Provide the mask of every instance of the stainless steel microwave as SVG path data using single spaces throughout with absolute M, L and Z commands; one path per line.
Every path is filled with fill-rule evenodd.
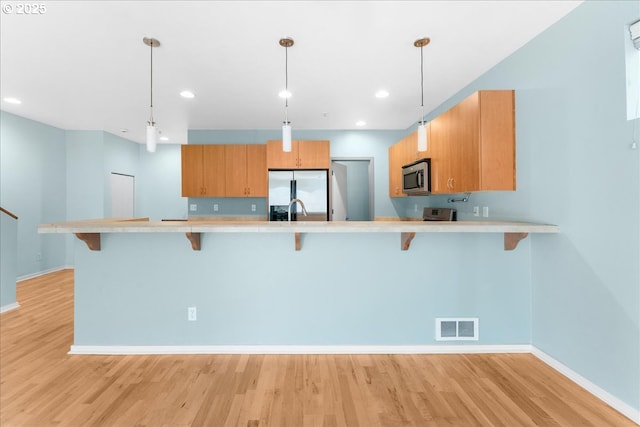
M 410 195 L 428 195 L 431 191 L 431 175 L 430 158 L 425 158 L 404 166 L 402 167 L 403 187 L 403 193 Z

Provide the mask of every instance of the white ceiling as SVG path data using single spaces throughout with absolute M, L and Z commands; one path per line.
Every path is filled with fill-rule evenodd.
M 162 45 L 154 50 L 154 117 L 159 128 L 171 143 L 187 143 L 187 129 L 279 129 L 284 118 L 284 100 L 276 95 L 284 88 L 285 50 L 277 43 L 282 36 L 291 36 L 296 42 L 289 50 L 289 117 L 295 134 L 296 129 L 354 129 L 356 120 L 366 120 L 365 129 L 405 129 L 420 118 L 420 50 L 412 45 L 417 38 L 428 35 L 432 43 L 424 48 L 425 88 L 425 113 L 430 111 L 576 7 L 579 1 L 56 1 L 36 2 L 47 5 L 44 14 L 17 14 L 17 7 L 28 2 L 1 2 L 13 5 L 12 13 L 0 13 L 0 96 L 22 99 L 20 106 L 2 102 L 5 111 L 65 129 L 103 130 L 142 143 L 149 114 L 150 48 L 141 41 L 145 36 L 157 38 Z M 196 99 L 187 100 L 178 95 L 184 89 L 195 91 Z M 373 97 L 377 89 L 386 89 L 391 95 L 384 100 Z

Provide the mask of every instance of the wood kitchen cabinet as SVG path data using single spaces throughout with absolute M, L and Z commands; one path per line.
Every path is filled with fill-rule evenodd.
M 225 197 L 267 197 L 268 193 L 268 177 L 266 163 L 266 146 L 253 144 L 248 145 L 240 144 L 235 145 L 224 145 L 225 157 L 225 174 L 226 180 Z
M 389 197 L 407 197 L 402 191 L 402 167 L 405 163 L 404 162 L 405 153 L 403 144 L 399 143 L 389 146 Z
M 182 197 L 223 197 L 225 194 L 225 165 L 224 146 L 220 145 L 182 145 L 181 150 L 182 178 Z
M 431 122 L 432 130 L 432 163 L 431 180 L 432 193 L 449 193 L 479 191 L 479 158 L 478 154 L 479 140 L 477 136 L 479 129 L 479 120 L 477 120 L 479 108 L 475 94 L 439 116 Z
M 431 157 L 430 128 L 430 124 L 427 124 L 427 132 L 429 143 L 426 151 L 422 152 L 418 151 L 417 146 L 417 130 L 413 132 L 389 148 L 389 193 L 390 197 L 407 197 L 402 191 L 402 166 L 409 164 L 421 159 Z
M 432 162 L 432 193 L 453 193 L 483 191 L 515 191 L 515 107 L 513 90 L 477 91 L 431 122 Z
M 403 147 L 404 155 L 404 161 L 403 165 L 409 164 L 422 159 L 431 157 L 431 141 L 430 130 L 431 124 L 427 122 L 427 137 L 428 143 L 426 151 L 418 151 L 417 144 L 417 130 L 413 132 L 406 137 L 400 142 Z
M 431 194 L 445 194 L 481 191 L 515 191 L 515 107 L 513 90 L 494 90 L 476 92 L 428 123 L 428 152 L 417 152 L 417 132 L 413 133 L 389 148 L 389 187 L 390 197 L 402 197 L 401 186 L 401 166 L 422 158 L 431 158 Z
M 330 142 L 325 140 L 313 141 L 308 140 L 306 141 L 300 140 L 292 141 L 292 148 L 291 152 L 284 152 L 282 149 L 282 141 L 278 140 L 267 141 L 267 169 L 330 169 Z

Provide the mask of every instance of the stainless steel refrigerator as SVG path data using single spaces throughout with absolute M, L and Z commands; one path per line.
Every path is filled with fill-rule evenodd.
M 292 200 L 297 198 L 303 202 L 307 212 L 305 217 L 299 203 L 291 204 L 291 220 L 308 221 L 328 221 L 328 170 L 275 170 L 269 172 L 269 221 L 287 221 L 289 205 Z

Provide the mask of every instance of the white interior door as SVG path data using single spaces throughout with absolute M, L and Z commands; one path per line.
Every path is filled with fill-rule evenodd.
M 111 173 L 111 218 L 130 218 L 134 217 L 134 190 L 135 180 L 134 176 L 115 173 Z
M 344 165 L 337 162 L 332 162 L 332 180 L 331 178 L 332 185 L 331 189 L 332 211 L 331 220 L 336 221 L 347 221 L 347 167 Z

